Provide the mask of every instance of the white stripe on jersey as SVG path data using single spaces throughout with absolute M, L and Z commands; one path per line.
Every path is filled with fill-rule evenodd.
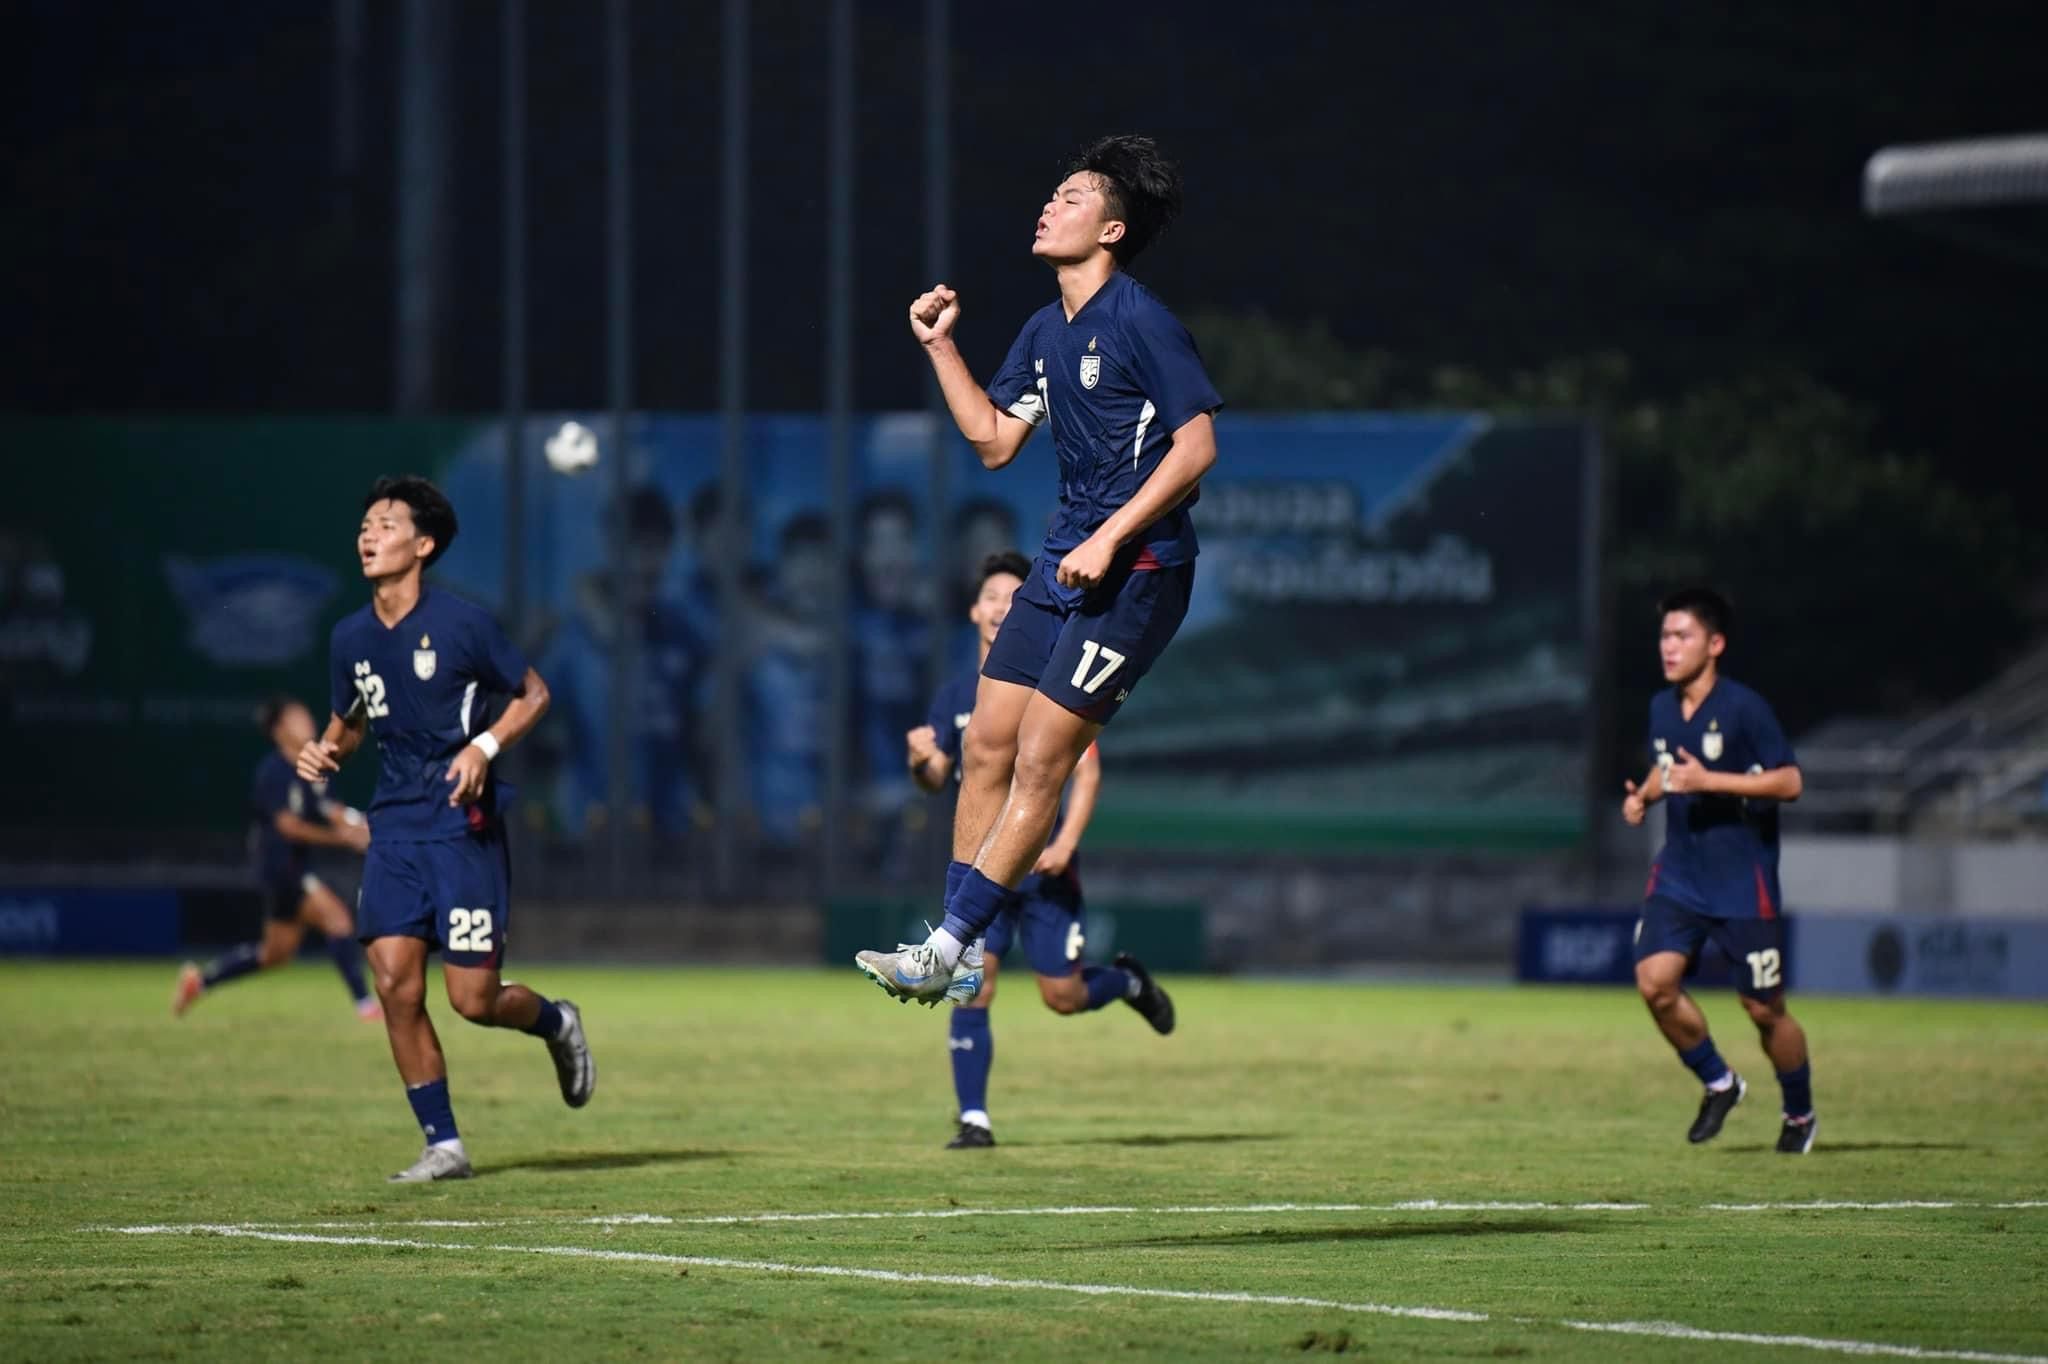
M 1147 429 L 1157 415 L 1155 405 L 1148 399 L 1144 404 L 1136 428 L 1136 438 L 1134 444 L 1134 471 L 1138 468 Z
M 466 685 L 461 706 L 461 729 L 465 738 L 469 737 L 472 706 L 479 683 L 473 679 Z

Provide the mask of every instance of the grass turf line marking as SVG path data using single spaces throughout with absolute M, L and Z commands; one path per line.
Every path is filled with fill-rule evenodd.
M 1310 1308 L 1407 1319 L 1469 1324 L 1501 1323 L 1618 1335 L 1797 1348 L 1844 1355 L 1966 1362 L 1970 1364 L 2048 1364 L 2048 1356 L 1957 1350 L 1846 1339 L 1707 1330 L 1676 1323 L 1595 1321 L 1507 1316 L 1458 1309 L 1347 1302 L 1301 1296 L 1154 1288 L 975 1275 L 952 1275 L 845 1266 L 815 1265 L 564 1246 L 474 1245 L 407 1239 L 262 1231 L 233 1225 L 194 1225 L 190 1227 L 130 1226 L 119 1231 L 134 1235 L 210 1233 L 224 1237 L 291 1243 L 531 1255 L 621 1263 L 674 1265 L 814 1277 L 845 1278 L 888 1283 L 1063 1293 L 1085 1296 Z
M 1994 1210 L 2035 1210 L 2048 1208 L 2048 1199 L 1989 1202 L 1921 1200 L 1748 1203 L 1713 1203 L 1675 1208 L 1628 1202 L 1460 1201 L 1426 1199 L 1384 1203 L 1278 1203 L 1141 1207 L 1133 1205 L 1073 1205 L 1040 1207 L 913 1209 L 887 1211 L 769 1212 L 718 1215 L 676 1216 L 639 1212 L 572 1218 L 243 1221 L 232 1225 L 246 1229 L 315 1230 L 370 1230 L 399 1227 L 474 1229 L 541 1225 L 650 1226 L 706 1226 L 843 1221 L 950 1220 L 982 1217 L 1231 1215 L 1297 1213 L 1423 1213 L 1704 1211 L 1708 1212 Z M 217 1224 L 165 1224 L 165 1230 Z M 130 1229 L 95 1225 L 80 1230 L 105 1231 Z

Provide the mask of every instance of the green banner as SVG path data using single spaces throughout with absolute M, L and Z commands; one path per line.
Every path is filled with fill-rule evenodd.
M 277 420 L 10 420 L 1 426 L 14 492 L 13 506 L 0 514 L 0 742 L 10 773 L 0 788 L 0 819 L 17 835 L 36 828 L 231 831 L 242 825 L 251 769 L 266 747 L 252 720 L 263 698 L 282 692 L 300 697 L 325 717 L 327 634 L 335 621 L 366 598 L 352 550 L 362 495 L 381 472 L 435 473 L 472 430 L 473 422 L 324 418 Z M 359 763 L 338 788 L 345 798 L 366 799 L 373 771 Z

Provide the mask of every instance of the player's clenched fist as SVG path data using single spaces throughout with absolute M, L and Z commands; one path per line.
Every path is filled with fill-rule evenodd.
M 960 314 L 961 308 L 957 292 L 944 284 L 939 284 L 915 299 L 909 311 L 910 326 L 919 343 L 928 345 L 949 335 Z
M 295 764 L 297 775 L 308 782 L 322 782 L 331 774 L 339 771 L 338 745 L 318 739 L 307 742 L 302 748 Z
M 942 755 L 937 743 L 936 730 L 929 724 L 909 730 L 906 735 L 907 756 L 908 764 L 913 770 Z

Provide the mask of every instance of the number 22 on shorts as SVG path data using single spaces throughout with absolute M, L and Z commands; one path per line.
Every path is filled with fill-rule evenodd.
M 450 932 L 447 946 L 449 951 L 481 952 L 486 953 L 492 951 L 493 915 L 491 909 L 475 909 L 453 908 L 450 912 Z

